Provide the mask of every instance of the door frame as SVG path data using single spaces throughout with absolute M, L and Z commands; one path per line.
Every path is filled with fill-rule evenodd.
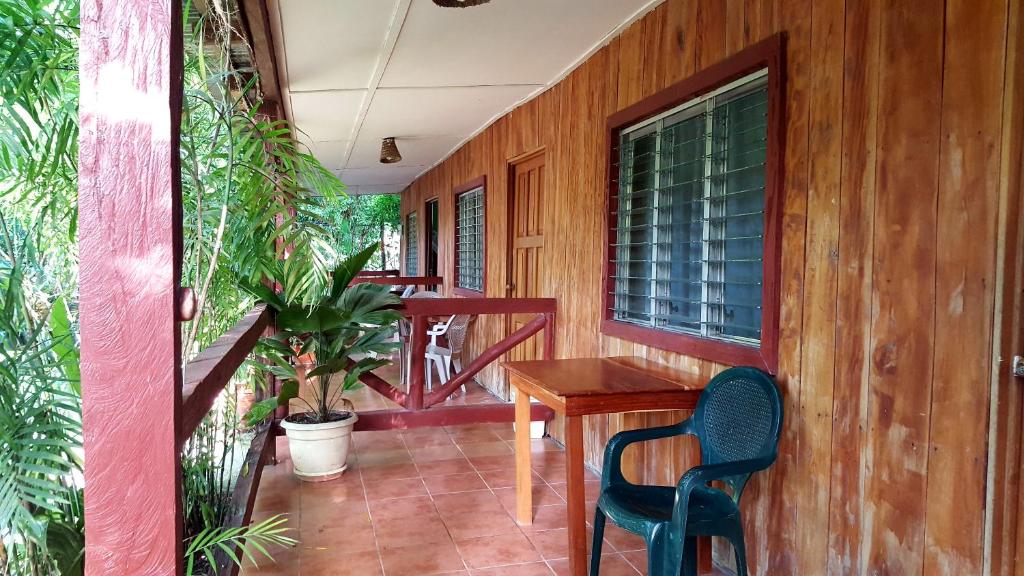
M 515 204 L 515 187 L 516 181 L 515 176 L 516 166 L 535 159 L 546 154 L 546 147 L 541 147 L 512 157 L 507 160 L 506 173 L 506 246 L 505 257 L 506 263 L 504 289 L 506 298 L 512 298 L 514 236 Z M 506 314 L 506 325 L 511 326 L 511 317 Z M 547 166 L 545 157 L 545 167 Z

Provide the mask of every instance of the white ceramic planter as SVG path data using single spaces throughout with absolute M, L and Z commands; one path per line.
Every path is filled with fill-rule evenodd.
M 353 413 L 351 417 L 341 421 L 316 424 L 291 423 L 285 420 L 280 423 L 287 433 L 294 474 L 302 480 L 314 482 L 330 480 L 341 476 L 347 466 L 347 459 L 351 444 L 353 426 L 359 418 Z

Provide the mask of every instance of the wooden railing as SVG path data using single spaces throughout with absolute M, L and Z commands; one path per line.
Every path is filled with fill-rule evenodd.
M 435 286 L 439 286 L 443 284 L 443 277 L 435 276 L 413 276 L 409 277 L 403 276 L 357 276 L 352 282 L 352 284 L 366 283 L 381 284 L 400 286 L 414 285 L 422 288 Z
M 545 358 L 554 358 L 554 338 L 557 303 L 555 299 L 543 298 L 510 299 L 486 298 L 439 298 L 435 299 L 404 299 L 401 311 L 411 323 L 409 348 L 410 360 L 408 392 L 404 392 L 375 374 L 365 372 L 359 379 L 366 385 L 405 408 L 405 413 L 388 412 L 361 414 L 358 428 L 369 429 L 426 425 L 444 425 L 472 421 L 499 421 L 512 414 L 504 404 L 464 407 L 453 410 L 431 407 L 443 402 L 487 366 L 526 340 L 542 331 L 544 340 L 543 353 Z M 517 330 L 485 350 L 458 374 L 442 386 L 425 395 L 425 356 L 429 319 L 433 317 L 447 317 L 454 314 L 487 315 L 534 314 L 534 318 Z M 551 413 L 539 405 L 535 411 L 538 418 L 549 418 Z
M 183 369 L 182 419 L 178 441 L 179 449 L 198 427 L 230 380 L 252 351 L 262 335 L 272 326 L 272 312 L 264 305 L 257 305 L 232 328 L 187 364 Z M 259 427 L 249 447 L 232 492 L 231 505 L 225 529 L 249 525 L 264 465 L 274 456 L 275 436 L 272 432 L 273 424 L 269 422 Z M 238 573 L 238 568 L 224 549 L 218 549 L 214 556 L 217 574 L 232 576 Z
M 364 270 L 357 273 L 357 278 L 386 277 L 397 277 L 401 274 L 399 270 L 395 269 L 390 269 L 388 270 Z
M 179 439 L 179 447 L 189 438 L 209 411 L 217 397 L 253 349 L 271 320 L 271 312 L 263 305 L 258 305 L 245 315 L 235 326 L 197 356 L 184 367 L 182 397 L 182 422 Z

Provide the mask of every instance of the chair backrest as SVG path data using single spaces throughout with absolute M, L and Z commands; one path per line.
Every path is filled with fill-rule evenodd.
M 755 368 L 737 367 L 728 369 L 713 378 L 701 395 L 694 413 L 694 421 L 702 452 L 702 463 L 709 464 L 764 458 L 766 467 L 775 459 L 782 421 L 782 405 L 778 390 L 771 376 Z M 750 473 L 729 479 L 737 500 Z
M 442 298 L 442 295 L 435 291 L 424 290 L 417 292 L 411 294 L 408 298 L 413 299 L 413 298 L 418 299 L 428 298 L 433 299 Z M 411 322 L 405 318 L 399 319 L 399 336 L 403 339 L 408 338 L 411 332 Z
M 416 292 L 416 285 L 407 285 L 404 289 L 401 295 L 401 298 L 409 298 L 413 296 Z
M 449 347 L 453 354 L 457 354 L 462 351 L 468 330 L 468 326 L 472 318 L 470 315 L 457 315 L 449 323 L 446 333 Z

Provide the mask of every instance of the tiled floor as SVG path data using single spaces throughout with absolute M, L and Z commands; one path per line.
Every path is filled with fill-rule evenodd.
M 291 474 L 286 438 L 279 438 L 279 465 L 265 468 L 256 503 L 255 520 L 277 513 L 287 513 L 299 544 L 295 548 L 274 550 L 275 563 L 261 562 L 260 568 L 248 566 L 242 574 L 405 576 L 436 574 L 489 575 L 495 576 L 568 574 L 564 462 L 561 448 L 549 439 L 533 441 L 535 524 L 521 527 L 514 520 L 514 462 L 511 424 L 480 424 L 466 426 L 399 431 L 357 433 L 350 468 L 341 479 L 323 483 L 300 483 Z M 646 570 L 642 540 L 609 524 L 601 573 L 607 576 L 634 576 Z M 592 509 L 599 481 L 595 475 L 587 479 L 588 505 Z

